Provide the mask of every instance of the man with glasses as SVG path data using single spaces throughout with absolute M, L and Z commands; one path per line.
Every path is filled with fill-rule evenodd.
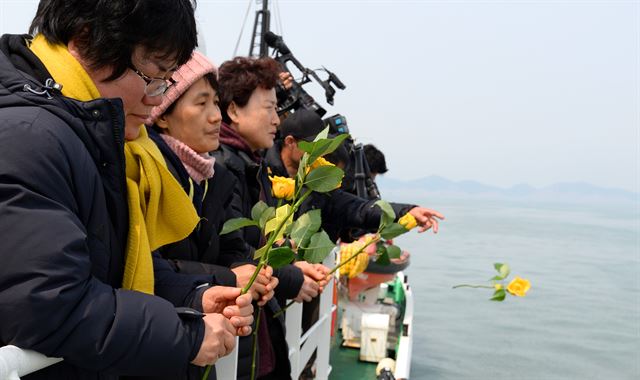
M 176 68 L 189 59 L 196 43 L 193 0 L 41 0 L 30 30 L 33 35 L 7 35 L 0 37 L 0 226 L 2 244 L 0 251 L 0 345 L 11 344 L 65 360 L 23 379 L 115 379 L 123 375 L 162 375 L 171 378 L 186 371 L 189 362 L 201 366 L 213 363 L 234 348 L 236 335 L 248 335 L 252 321 L 250 295 L 239 297 L 240 289 L 226 288 L 222 296 L 207 285 L 209 277 L 178 276 L 160 259 L 151 265 L 151 292 L 164 296 L 166 300 L 124 283 L 143 264 L 131 260 L 131 231 L 137 232 L 146 225 L 129 225 L 132 208 L 127 202 L 124 143 L 145 136 L 142 125 L 172 82 L 168 79 Z M 139 259 L 148 258 L 151 252 L 141 249 Z M 186 305 L 199 310 L 177 308 Z

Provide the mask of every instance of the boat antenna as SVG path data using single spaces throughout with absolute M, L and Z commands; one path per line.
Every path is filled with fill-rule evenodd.
M 268 0 L 256 0 L 257 5 L 262 5 L 261 9 L 257 10 L 254 22 L 253 32 L 251 44 L 250 46 L 249 57 L 264 57 L 268 56 L 268 47 L 266 41 L 264 40 L 264 36 L 270 29 L 270 12 L 268 8 Z

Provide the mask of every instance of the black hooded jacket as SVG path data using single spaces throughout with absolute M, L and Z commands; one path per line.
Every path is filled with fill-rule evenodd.
M 245 148 L 239 137 L 223 123 L 221 130 L 221 147 L 213 154 L 219 164 L 224 165 L 237 179 L 232 206 L 236 213 L 245 217 L 250 217 L 253 205 L 261 199 L 271 206 L 276 206 L 276 201 L 271 195 L 271 185 L 266 172 L 266 167 L 261 159 Z M 293 299 L 298 295 L 304 280 L 303 272 L 294 265 L 287 265 L 273 271 L 279 282 L 274 297 L 264 309 L 276 362 L 275 369 L 267 378 L 280 379 L 290 379 L 290 363 L 288 359 L 288 350 L 285 338 L 284 318 L 281 314 L 276 323 L 271 323 L 273 314 L 285 303 L 286 299 Z M 238 379 L 248 379 L 250 373 L 252 346 L 250 340 L 246 338 L 240 338 L 238 369 Z M 243 236 L 246 243 L 254 250 L 264 244 L 260 230 L 254 227 L 243 228 Z
M 178 280 L 164 260 L 153 260 L 156 271 L 156 291 L 171 301 L 137 292 L 119 289 L 123 279 L 124 255 L 128 226 L 123 147 L 124 119 L 120 99 L 99 99 L 85 103 L 67 98 L 45 84 L 51 77 L 42 63 L 26 46 L 28 36 L 6 35 L 0 39 L 0 228 L 1 234 L 0 258 L 0 345 L 10 344 L 40 352 L 51 357 L 62 357 L 65 361 L 22 378 L 32 379 L 116 379 L 121 375 L 144 375 L 182 373 L 198 352 L 203 336 L 203 324 L 200 319 L 182 320 L 173 306 L 190 302 L 194 296 L 194 287 L 204 279 L 186 276 Z M 172 281 L 182 281 L 173 287 L 165 286 Z

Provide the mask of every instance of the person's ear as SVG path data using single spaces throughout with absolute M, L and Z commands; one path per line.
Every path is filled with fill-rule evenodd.
M 236 103 L 232 101 L 227 108 L 227 114 L 229 118 L 233 124 L 238 124 L 239 122 L 239 108 Z
M 167 119 L 166 114 L 163 114 L 156 119 L 155 124 L 165 132 L 169 129 L 169 123 Z
M 291 148 L 293 147 L 297 147 L 297 141 L 293 136 L 289 135 L 284 138 L 284 143 L 286 147 Z

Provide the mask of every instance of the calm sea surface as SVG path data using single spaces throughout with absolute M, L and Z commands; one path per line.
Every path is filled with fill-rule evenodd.
M 527 203 L 492 201 L 446 200 L 435 198 L 420 203 L 443 212 L 447 217 L 438 235 L 410 233 L 395 242 L 412 253 L 412 263 L 407 272 L 415 293 L 414 339 L 411 378 L 419 379 L 640 379 L 640 220 L 638 204 L 615 205 Z M 503 303 L 487 301 L 492 292 L 488 289 L 451 289 L 453 285 L 461 283 L 483 283 L 494 275 L 493 262 L 506 262 L 512 267 L 512 273 L 531 280 L 532 288 L 525 298 L 508 297 Z

